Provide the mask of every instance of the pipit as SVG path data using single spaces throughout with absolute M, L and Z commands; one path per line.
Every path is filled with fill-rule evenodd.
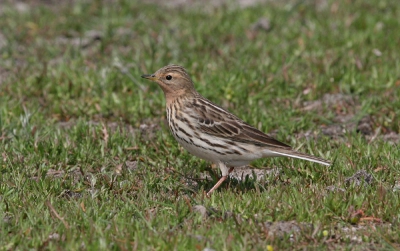
M 219 166 L 222 176 L 206 195 L 208 196 L 222 184 L 226 180 L 229 173 L 236 167 L 245 165 L 256 159 L 267 157 L 291 157 L 314 162 L 329 166 L 331 163 L 323 159 L 306 154 L 294 150 L 289 146 L 262 132 L 241 120 L 241 119 L 203 97 L 195 90 L 194 85 L 188 73 L 183 67 L 176 65 L 168 65 L 149 75 L 142 75 L 142 77 L 156 82 L 162 89 L 164 93 L 166 101 L 166 108 L 168 124 L 171 131 L 176 140 L 188 151 L 193 155 L 212 162 Z

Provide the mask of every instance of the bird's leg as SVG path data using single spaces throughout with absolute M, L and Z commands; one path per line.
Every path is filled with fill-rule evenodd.
M 227 176 L 222 176 L 216 184 L 208 191 L 206 195 L 208 196 L 206 197 L 210 197 L 211 193 L 219 187 L 227 178 Z
M 214 190 L 215 190 L 227 179 L 228 175 L 229 174 L 233 171 L 234 167 L 232 167 L 228 170 L 225 164 L 221 162 L 218 163 L 218 164 L 222 174 L 222 176 L 219 180 L 207 193 L 207 197 L 209 197 Z

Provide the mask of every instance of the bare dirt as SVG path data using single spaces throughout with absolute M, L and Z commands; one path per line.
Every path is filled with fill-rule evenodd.
M 364 137 L 369 143 L 375 140 L 380 139 L 395 144 L 400 142 L 400 136 L 398 132 L 395 132 L 385 127 L 377 122 L 378 120 L 374 114 L 362 114 L 359 98 L 351 95 L 339 94 L 325 94 L 322 99 L 313 101 L 305 102 L 302 109 L 308 112 L 314 112 L 322 116 L 328 112 L 326 111 L 334 111 L 335 116 L 332 121 L 333 123 L 321 126 L 320 129 L 322 135 L 328 136 L 335 140 L 343 140 L 346 135 L 352 133 L 357 133 Z M 309 131 L 298 134 L 298 137 L 313 138 L 318 138 L 319 135 Z

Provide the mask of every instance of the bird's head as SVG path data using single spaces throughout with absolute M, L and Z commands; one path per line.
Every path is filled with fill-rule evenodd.
M 142 75 L 141 77 L 157 82 L 164 92 L 168 103 L 168 99 L 173 99 L 179 96 L 184 95 L 189 95 L 195 92 L 194 86 L 192 81 L 189 75 L 186 70 L 182 67 L 177 65 L 168 65 L 158 70 L 153 74 L 146 75 Z

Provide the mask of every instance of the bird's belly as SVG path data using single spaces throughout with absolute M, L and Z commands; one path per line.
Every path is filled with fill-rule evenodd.
M 211 149 L 213 148 L 209 148 L 199 145 L 195 145 L 195 143 L 185 139 L 179 138 L 175 136 L 176 140 L 190 153 L 198 157 L 208 161 L 214 162 L 218 162 L 219 156 L 220 155 Z
M 228 166 L 237 167 L 245 165 L 256 159 L 263 157 L 261 151 L 253 151 L 256 149 L 249 149 L 253 146 L 245 147 L 246 151 L 235 147 L 231 147 L 228 145 L 225 147 L 218 147 L 218 145 L 223 145 L 223 142 L 219 142 L 218 139 L 210 139 L 209 137 L 208 143 L 214 144 L 212 145 L 208 144 L 198 138 L 197 140 L 193 138 L 189 139 L 184 137 L 184 135 L 174 134 L 176 139 L 187 151 L 196 156 L 205 160 L 210 161 L 215 163 L 222 162 Z

